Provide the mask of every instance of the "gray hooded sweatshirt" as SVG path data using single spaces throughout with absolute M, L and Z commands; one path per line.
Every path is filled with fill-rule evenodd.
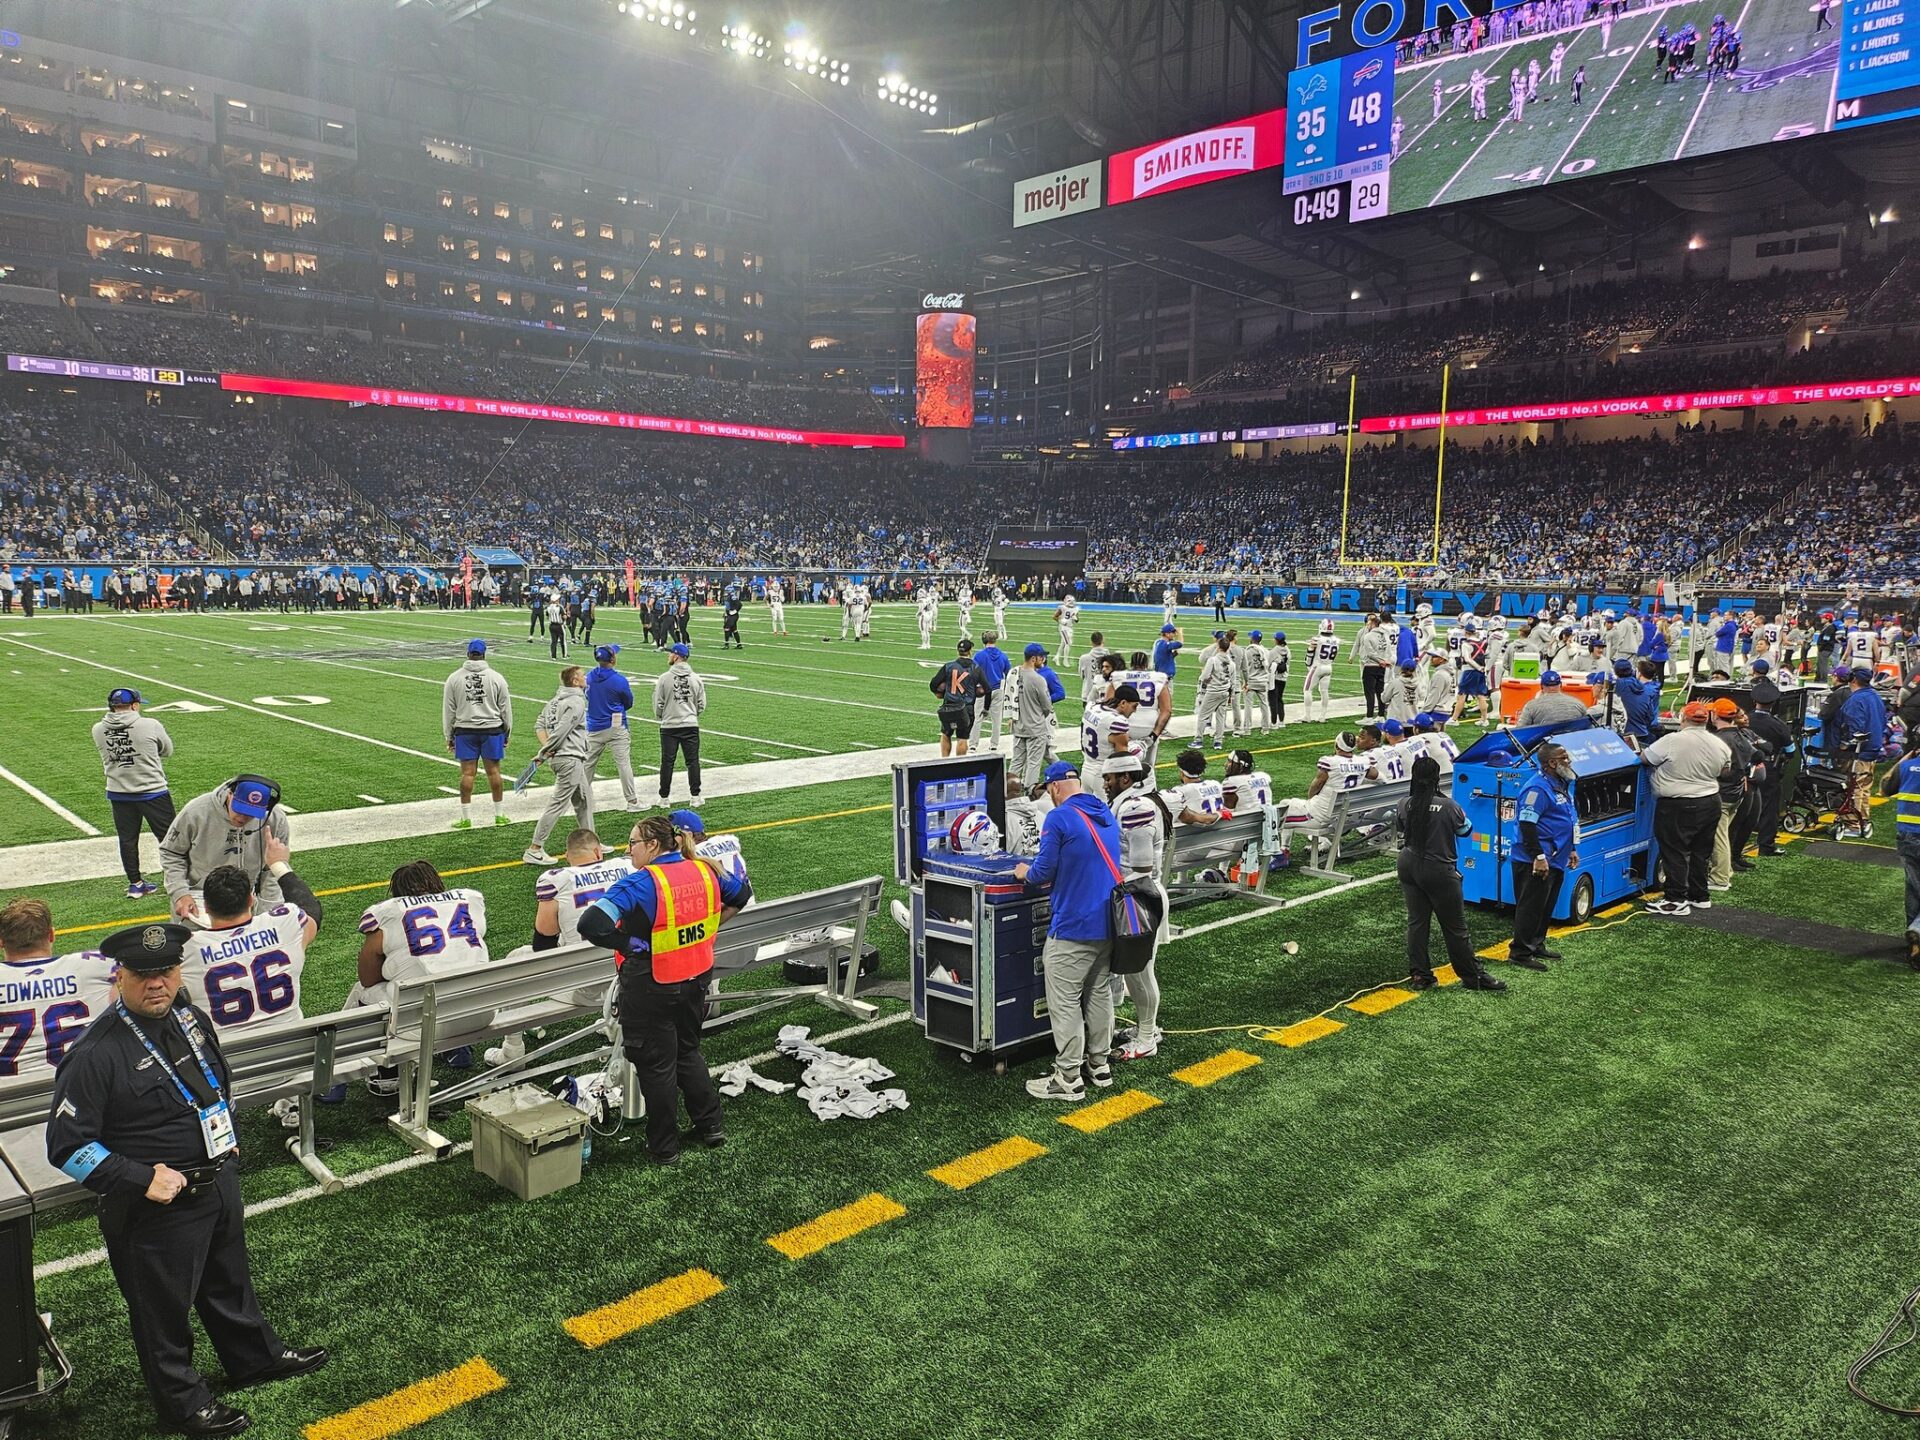
M 456 731 L 510 733 L 512 721 L 511 701 L 506 680 L 481 657 L 467 659 L 446 681 L 443 693 L 443 730 L 445 743 L 451 745 Z
M 169 788 L 163 762 L 173 754 L 173 744 L 162 723 L 130 709 L 111 712 L 94 726 L 91 735 L 102 760 L 108 799 L 147 800 L 166 794 Z
M 227 807 L 234 787 L 230 781 L 186 803 L 159 845 L 163 876 L 170 903 L 199 888 L 213 868 L 230 864 L 252 877 L 258 903 L 263 907 L 278 905 L 283 899 L 278 880 L 268 873 L 264 853 L 264 830 L 269 829 L 284 842 L 291 838 L 285 810 L 276 805 L 264 821 L 247 818 L 242 828 L 235 828 Z

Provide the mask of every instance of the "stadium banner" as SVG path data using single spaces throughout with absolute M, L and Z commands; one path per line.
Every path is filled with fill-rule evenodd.
M 219 384 L 219 377 L 213 374 L 166 366 L 139 366 L 65 358 L 20 354 L 7 354 L 6 369 L 23 374 L 111 381 L 156 385 Z
M 1156 448 L 1168 448 L 1217 443 L 1222 439 L 1219 431 L 1202 431 L 1123 436 L 1111 441 L 1114 451 Z
M 1253 427 L 1240 430 L 1196 431 L 1123 436 L 1110 441 L 1114 451 L 1177 447 L 1228 442 L 1249 442 L 1335 436 L 1340 432 L 1340 424 L 1331 421 L 1273 426 Z
M 1018 577 L 1036 573 L 1081 575 L 1084 571 L 1088 547 L 1088 530 L 1083 527 L 1063 527 L 1043 528 L 996 526 L 991 537 L 986 563 L 987 571 Z
M 1893 399 L 1920 395 L 1920 377 L 1889 378 L 1687 392 L 1663 395 L 1611 398 L 1449 410 L 1444 418 L 1449 426 L 1498 425 L 1640 415 L 1683 413 L 1697 409 L 1740 408 Z M 1358 427 L 1362 433 L 1392 433 L 1437 428 L 1443 420 L 1438 412 L 1362 418 Z
M 230 373 L 219 376 L 221 388 L 236 392 L 503 418 L 592 425 L 676 435 L 843 448 L 905 449 L 905 436 L 815 431 L 679 417 L 663 417 L 515 400 L 450 395 Z
M 976 318 L 959 310 L 926 308 L 916 319 L 916 420 L 922 429 L 971 429 L 974 417 Z M 923 302 L 953 299 L 964 306 L 966 296 L 923 296 Z
M 1104 163 L 1096 161 L 1016 181 L 1013 193 L 1013 224 L 1016 228 L 1099 209 L 1103 202 Z
M 1286 111 L 1271 110 L 1113 155 L 1107 159 L 1107 205 L 1112 206 L 1281 166 L 1285 154 Z

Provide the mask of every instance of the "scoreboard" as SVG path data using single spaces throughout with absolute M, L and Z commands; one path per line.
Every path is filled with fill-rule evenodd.
M 1376 50 L 1327 61 L 1295 71 L 1290 76 L 1287 142 L 1283 173 L 1283 192 L 1288 195 L 1313 195 L 1324 213 L 1307 213 L 1296 208 L 1296 224 L 1336 218 L 1365 219 L 1386 212 L 1391 150 L 1395 71 L 1391 50 Z M 1356 197 L 1346 182 L 1378 178 Z M 1360 199 L 1364 213 L 1354 214 L 1350 200 Z

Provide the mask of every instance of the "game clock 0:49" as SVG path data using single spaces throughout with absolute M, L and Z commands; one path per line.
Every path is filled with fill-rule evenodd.
M 1350 181 L 1321 187 L 1292 196 L 1292 220 L 1297 227 L 1344 220 L 1347 213 Z

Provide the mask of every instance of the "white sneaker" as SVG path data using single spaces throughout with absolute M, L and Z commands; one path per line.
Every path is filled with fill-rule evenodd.
M 1692 901 L 1683 906 L 1683 912 L 1694 909 L 1701 910 L 1710 910 L 1712 907 L 1712 902 L 1707 900 L 1701 900 L 1697 901 Z
M 542 849 L 536 846 L 529 846 L 523 853 L 521 859 L 523 864 L 546 867 L 551 867 L 558 863 L 556 857 L 549 855 Z
M 1159 1039 L 1141 1039 L 1137 1037 L 1118 1052 L 1118 1058 L 1123 1061 L 1133 1061 L 1151 1057 L 1157 1054 Z
M 1084 1067 L 1085 1078 L 1094 1086 L 1100 1088 L 1110 1088 L 1114 1082 L 1111 1068 L 1106 1062 L 1095 1063 Z
M 1056 1071 L 1051 1069 L 1044 1075 L 1028 1081 L 1026 1085 L 1027 1094 L 1037 1099 L 1065 1103 L 1078 1103 L 1086 1099 L 1084 1086 L 1076 1077 L 1071 1083 Z
M 697 809 L 701 807 L 703 802 L 702 797 L 697 794 L 688 798 L 687 805 L 691 808 Z
M 270 1114 L 287 1130 L 298 1130 L 300 1122 L 299 1102 L 296 1098 L 286 1097 L 275 1102 L 270 1108 Z
M 1730 884 L 1719 884 L 1709 883 L 1707 887 L 1710 892 L 1717 893 L 1722 893 L 1729 892 L 1732 888 Z
M 500 1045 L 488 1048 L 483 1055 L 484 1062 L 490 1067 L 497 1067 L 510 1062 L 516 1062 L 524 1058 L 527 1048 L 523 1036 L 512 1036 L 504 1040 Z
M 890 912 L 895 923 L 899 925 L 902 930 L 911 933 L 911 910 L 905 902 L 895 899 L 890 902 Z

